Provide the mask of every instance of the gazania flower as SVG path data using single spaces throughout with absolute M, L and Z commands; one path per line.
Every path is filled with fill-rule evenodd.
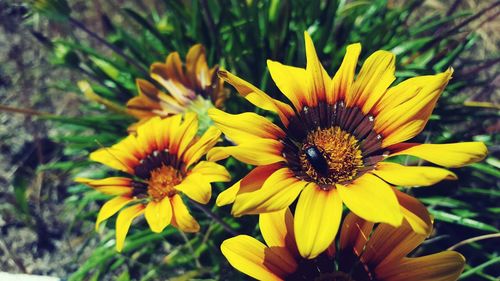
M 155 117 L 138 127 L 136 135 L 130 135 L 112 147 L 99 149 L 90 155 L 90 159 L 129 174 L 127 177 L 113 177 L 102 179 L 94 179 L 76 178 L 77 182 L 84 183 L 103 193 L 116 196 L 102 206 L 96 221 L 96 230 L 100 223 L 123 209 L 118 215 L 116 222 L 116 248 L 118 252 L 122 250 L 125 238 L 133 219 L 138 216 L 144 214 L 147 222 L 153 232 L 160 232 L 170 224 L 185 232 L 197 232 L 200 228 L 195 219 L 191 216 L 181 197 L 181 193 L 198 203 L 205 204 L 211 199 L 211 182 L 228 181 L 230 176 L 224 167 L 213 162 L 200 160 L 216 143 L 220 136 L 220 131 L 214 127 L 210 127 L 201 137 L 196 137 L 198 129 L 198 121 L 195 113 L 186 113 L 182 121 L 182 115 L 177 115 L 164 119 Z
M 439 74 L 412 78 L 390 88 L 395 78 L 395 56 L 388 51 L 377 51 L 366 60 L 355 79 L 354 75 L 361 48 L 360 44 L 350 45 L 338 72 L 331 78 L 321 65 L 310 37 L 305 33 L 307 64 L 305 69 L 285 65 L 268 60 L 268 67 L 273 80 L 292 105 L 272 98 L 251 84 L 226 71 L 220 71 L 219 75 L 236 88 L 241 95 L 258 107 L 277 113 L 282 125 L 277 125 L 265 118 L 254 113 L 232 115 L 216 109 L 210 109 L 209 114 L 220 129 L 237 146 L 213 148 L 207 155 L 213 161 L 232 156 L 241 161 L 257 166 L 248 175 L 218 196 L 217 205 L 233 204 L 232 211 L 235 216 L 270 212 L 285 209 L 299 196 L 295 213 L 295 230 L 300 254 L 306 257 L 313 258 L 326 249 L 332 242 L 340 224 L 343 203 L 353 212 L 367 221 L 387 223 L 396 226 L 400 225 L 404 217 L 417 233 L 427 233 L 429 224 L 413 211 L 419 203 L 411 205 L 404 194 L 392 186 L 428 186 L 445 179 L 456 179 L 455 174 L 445 169 L 425 166 L 413 167 L 382 161 L 391 157 L 401 155 L 415 156 L 438 165 L 448 167 L 458 167 L 483 159 L 487 152 L 485 145 L 479 142 L 472 142 L 448 144 L 431 144 L 403 143 L 422 131 L 441 93 L 451 77 L 452 69 Z
M 306 259 L 301 257 L 297 249 L 293 218 L 290 210 L 287 209 L 273 213 L 261 214 L 259 223 L 262 235 L 267 246 L 254 238 L 246 235 L 241 235 L 225 240 L 221 246 L 222 252 L 232 266 L 244 273 L 259 280 L 308 280 L 365 281 L 371 280 L 388 281 L 452 281 L 457 279 L 463 269 L 465 261 L 463 256 L 453 251 L 446 251 L 426 256 L 414 258 L 409 258 L 405 256 L 425 240 L 425 235 L 415 233 L 406 222 L 400 227 L 396 228 L 387 224 L 379 224 L 374 230 L 374 224 L 364 220 L 351 213 L 346 218 L 343 224 L 337 248 L 333 243 L 328 250 L 313 259 Z
M 169 54 L 166 59 L 166 63 L 157 62 L 152 64 L 150 68 L 150 72 L 151 78 L 164 88 L 166 92 L 159 89 L 153 84 L 143 79 L 136 79 L 139 95 L 128 101 L 127 106 L 128 113 L 143 121 L 155 116 L 164 117 L 187 111 L 204 112 L 209 108 L 215 106 L 221 108 L 228 92 L 223 88 L 223 81 L 217 77 L 217 66 L 209 69 L 206 61 L 205 48 L 200 44 L 196 44 L 189 49 L 186 58 L 186 64 L 183 66 L 178 52 L 174 52 Z

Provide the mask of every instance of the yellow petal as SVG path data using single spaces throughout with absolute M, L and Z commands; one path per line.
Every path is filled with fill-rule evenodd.
M 95 227 L 96 231 L 98 230 L 100 223 L 112 216 L 116 213 L 122 208 L 129 203 L 135 200 L 131 199 L 133 198 L 122 196 L 118 196 L 106 202 L 101 208 L 98 214 Z
M 164 145 L 165 142 L 156 137 L 169 128 L 165 126 L 161 126 L 159 125 L 167 121 L 163 121 L 158 117 L 153 117 L 146 122 L 141 125 L 137 127 L 137 135 L 136 139 L 139 145 L 139 146 L 143 148 L 145 154 L 147 155 L 151 154 L 155 150 L 161 150 L 158 148 L 158 144 Z M 157 132 L 160 128 L 161 132 Z
M 294 272 L 298 264 L 289 264 L 284 261 L 282 257 L 260 242 L 250 236 L 244 235 L 240 235 L 233 238 L 228 239 L 223 242 L 221 246 L 221 250 L 223 254 L 232 266 L 238 270 L 258 280 L 284 280 L 287 275 Z
M 284 209 L 276 212 L 268 213 L 264 213 L 259 215 L 259 224 L 260 230 L 264 239 L 266 243 L 269 247 L 277 247 L 286 248 L 289 254 L 294 257 L 298 257 L 298 252 L 294 232 L 294 219 L 292 214 L 289 208 Z
M 92 161 L 95 161 L 103 164 L 109 167 L 126 172 L 133 175 L 133 167 L 137 166 L 138 160 L 131 154 L 123 151 L 112 147 L 107 148 L 102 148 L 96 151 L 91 153 L 89 157 Z
M 453 71 L 450 69 L 445 72 L 431 76 L 423 76 L 409 79 L 390 89 L 374 110 L 379 111 L 376 116 L 374 126 L 376 131 L 384 136 L 383 147 L 402 142 L 407 140 L 415 136 L 423 130 L 433 110 L 438 99 L 451 77 Z
M 308 89 L 307 84 L 303 81 L 306 76 L 306 69 L 281 64 L 281 63 L 270 60 L 267 60 L 267 65 L 272 78 L 275 83 L 280 90 L 292 103 L 299 113 L 302 109 L 302 105 L 306 103 L 306 98 L 308 94 Z
M 367 221 L 363 219 L 351 212 L 349 212 L 342 224 L 339 246 L 340 250 L 352 251 L 358 256 L 360 256 L 365 246 L 367 241 L 368 241 L 374 225 L 374 223 Z
M 451 168 L 460 167 L 483 160 L 488 153 L 487 148 L 483 142 L 463 142 L 462 143 L 442 144 L 406 144 L 399 149 L 396 153 L 393 153 L 389 156 L 404 155 L 411 155 L 442 166 Z
M 397 263 L 388 264 L 375 270 L 378 279 L 390 281 L 419 281 L 423 280 L 430 281 L 452 281 L 457 280 L 465 265 L 465 258 L 460 254 L 453 251 L 445 251 L 436 254 L 415 258 L 406 258 Z
M 116 222 L 116 249 L 119 253 L 122 251 L 125 239 L 131 224 L 134 218 L 144 213 L 144 205 L 138 204 L 127 208 L 121 211 L 118 216 Z
M 240 94 L 257 107 L 277 113 L 281 120 L 284 125 L 288 125 L 288 118 L 294 114 L 293 109 L 288 105 L 284 103 L 274 99 L 268 96 L 268 95 L 251 84 L 225 70 L 220 70 L 218 73 L 220 77 L 230 84 L 234 86 Z
M 379 224 L 366 244 L 366 246 L 362 256 L 362 260 L 373 267 L 385 264 L 392 264 L 396 263 L 408 254 L 424 241 L 426 236 L 414 232 L 408 224 L 405 222 L 399 227 L 394 227 L 387 224 Z
M 405 219 L 409 224 L 415 232 L 426 236 L 430 234 L 432 229 L 432 220 L 431 216 L 424 205 L 420 201 L 413 197 L 394 188 L 393 189 L 398 199 L 398 201 L 401 206 L 401 210 Z
M 172 216 L 172 209 L 168 195 L 159 202 L 153 201 L 148 203 L 145 209 L 145 217 L 152 231 L 158 233 L 162 232 L 164 228 L 170 224 Z
M 441 91 L 442 91 L 451 77 L 453 70 L 449 68 L 447 71 L 434 75 L 429 75 L 414 77 L 406 80 L 388 89 L 387 93 L 377 104 L 374 109 L 374 113 L 376 114 L 380 113 L 378 124 L 382 121 L 386 121 L 385 118 L 389 117 L 388 113 L 397 107 L 403 106 L 408 103 L 411 104 L 423 99 L 427 96 L 439 96 Z M 393 117 L 394 121 L 398 122 L 396 118 Z
M 173 212 L 172 222 L 170 223 L 182 231 L 187 232 L 198 232 L 200 228 L 199 224 L 197 222 L 190 214 L 180 195 L 177 194 L 170 198 Z
M 186 163 L 186 167 L 189 168 L 192 164 L 196 162 L 212 148 L 218 141 L 221 134 L 220 130 L 213 126 L 210 126 L 207 130 L 200 138 L 200 139 L 189 147 L 187 149 L 183 157 L 183 161 Z
M 208 111 L 208 115 L 211 117 L 215 124 L 226 136 L 237 144 L 240 144 L 246 142 L 253 142 L 256 138 L 275 139 L 283 138 L 285 134 L 282 129 L 264 117 L 250 112 L 235 115 L 227 113 L 226 112 L 213 108 Z
M 346 102 L 347 106 L 353 106 L 361 107 L 363 113 L 366 114 L 370 113 L 375 104 L 380 100 L 390 85 L 395 79 L 395 55 L 386 51 L 377 51 L 368 57 L 361 69 L 355 81 L 352 86 L 351 92 L 346 97 Z
M 373 222 L 384 222 L 398 227 L 401 223 L 403 218 L 398 201 L 391 187 L 386 183 L 373 175 L 367 173 L 355 180 L 350 184 L 346 186 L 338 184 L 336 186 L 343 201 L 352 212 L 364 219 Z
M 285 160 L 281 153 L 284 144 L 276 140 L 266 139 L 257 139 L 250 142 L 246 142 L 236 146 L 226 147 L 216 147 L 210 150 L 207 155 L 207 159 L 210 161 L 217 161 L 232 156 L 242 162 L 253 165 L 266 165 L 284 161 Z
M 77 182 L 85 184 L 105 194 L 112 195 L 127 195 L 132 193 L 133 189 L 131 186 L 131 179 L 123 177 L 111 177 L 103 179 L 97 179 L 77 178 L 73 179 Z
M 131 134 L 124 139 L 122 140 L 116 145 L 113 147 L 121 148 L 121 150 L 123 150 L 133 154 L 134 157 L 138 159 L 143 159 L 146 155 L 147 157 L 145 150 L 140 145 L 135 136 Z
M 327 100 L 329 104 L 333 104 L 340 100 L 343 100 L 350 91 L 352 85 L 357 64 L 359 55 L 361 51 L 361 44 L 357 43 L 355 44 L 347 45 L 345 56 L 339 69 L 336 73 L 332 81 L 333 87 L 331 94 L 327 95 Z
M 248 192 L 237 196 L 232 209 L 232 214 L 235 216 L 240 216 L 244 214 L 257 214 L 277 211 L 288 207 L 296 198 L 307 183 L 296 179 L 292 171 L 287 168 L 282 168 L 273 173 L 264 183 L 261 189 L 259 189 L 253 192 Z
M 445 169 L 433 167 L 425 167 L 421 166 L 413 167 L 404 166 L 399 164 L 387 162 L 378 162 L 376 169 L 371 172 L 389 183 L 400 186 L 427 186 L 435 184 L 443 180 L 453 180 L 457 179 L 456 175 L 452 172 Z
M 195 201 L 204 204 L 208 203 L 211 197 L 211 186 L 208 179 L 205 178 L 201 173 L 191 172 L 187 177 L 183 179 L 181 183 L 175 186 L 175 190 L 176 189 Z
M 315 184 L 310 183 L 301 194 L 297 204 L 295 212 L 294 227 L 298 250 L 301 256 L 307 259 L 311 259 L 316 257 L 328 248 L 332 243 L 337 233 L 340 223 L 342 215 L 342 201 L 336 189 L 324 190 Z
M 306 76 L 309 89 L 306 93 L 306 101 L 309 106 L 316 106 L 318 101 L 326 101 L 327 92 L 330 92 L 331 88 L 331 79 L 322 65 L 318 57 L 312 40 L 308 33 L 304 32 L 305 45 L 306 55 L 307 64 L 306 69 L 307 76 Z
M 202 174 L 205 180 L 206 180 L 211 183 L 212 182 L 225 182 L 230 181 L 231 177 L 229 173 L 224 166 L 218 164 L 213 162 L 205 161 L 200 161 L 190 172 Z
M 180 130 L 182 124 L 183 114 L 179 114 L 163 119 L 158 129 L 151 128 L 157 132 L 161 132 L 160 138 L 163 138 L 163 143 L 166 148 L 168 148 L 169 152 L 175 155 L 178 150 L 179 144 L 179 133 L 183 134 Z
M 193 112 L 186 112 L 184 115 L 184 119 L 181 125 L 175 132 L 172 136 L 171 143 L 172 141 L 174 149 L 171 150 L 170 153 L 178 155 L 183 155 L 184 151 L 185 151 L 189 144 L 191 144 L 198 131 L 198 115 Z
M 282 167 L 280 164 L 272 164 L 270 165 L 258 166 L 248 173 L 244 178 L 237 182 L 229 188 L 219 194 L 216 202 L 217 206 L 222 206 L 233 203 L 236 198 L 237 194 L 242 194 L 247 192 L 251 192 L 261 188 L 267 178 L 277 170 Z

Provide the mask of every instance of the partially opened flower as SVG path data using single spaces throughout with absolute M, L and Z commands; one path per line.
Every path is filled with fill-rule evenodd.
M 368 57 L 355 79 L 355 71 L 361 48 L 360 44 L 349 45 L 342 64 L 332 79 L 320 64 L 310 36 L 305 32 L 307 64 L 305 69 L 285 65 L 269 60 L 268 67 L 273 80 L 292 105 L 272 98 L 251 84 L 226 71 L 220 71 L 219 75 L 236 88 L 241 95 L 258 107 L 277 113 L 282 125 L 276 125 L 264 117 L 251 113 L 234 115 L 212 108 L 209 113 L 215 123 L 236 146 L 214 148 L 208 154 L 208 159 L 217 160 L 232 156 L 239 160 L 257 167 L 240 181 L 219 195 L 217 205 L 233 204 L 232 211 L 234 215 L 264 213 L 285 209 L 299 196 L 295 213 L 295 228 L 300 253 L 307 257 L 315 257 L 330 245 L 337 231 L 341 218 L 343 202 L 353 212 L 368 221 L 383 222 L 396 226 L 400 225 L 404 217 L 416 232 L 427 233 L 430 224 L 414 213 L 415 205 L 411 205 L 404 194 L 392 186 L 428 186 L 445 179 L 456 179 L 455 174 L 445 169 L 425 166 L 413 167 L 382 161 L 396 155 L 412 155 L 444 167 L 459 167 L 483 159 L 487 152 L 485 145 L 479 142 L 472 142 L 448 144 L 431 144 L 403 143 L 422 131 L 429 118 L 439 96 L 451 77 L 452 69 L 439 74 L 412 78 L 390 87 L 395 78 L 395 56 L 388 51 L 378 51 Z
M 335 243 L 326 251 L 313 259 L 305 259 L 298 253 L 296 242 L 296 237 L 294 231 L 294 220 L 290 211 L 287 209 L 273 213 L 261 214 L 259 223 L 262 235 L 267 245 L 247 235 L 241 235 L 225 240 L 221 246 L 222 252 L 232 266 L 244 273 L 259 280 L 286 280 L 303 281 L 324 280 L 347 281 L 367 281 L 371 280 L 386 281 L 451 281 L 456 280 L 462 271 L 465 263 L 464 257 L 455 251 L 446 251 L 426 256 L 414 258 L 405 257 L 425 240 L 426 235 L 416 234 L 406 222 L 397 228 L 387 224 L 380 224 L 374 228 L 374 224 L 366 221 L 351 213 L 346 218 L 343 224 L 337 248 Z
M 151 64 L 150 71 L 151 78 L 164 88 L 166 92 L 144 79 L 137 79 L 136 82 L 139 93 L 139 95 L 128 101 L 127 106 L 128 112 L 143 122 L 151 117 L 158 116 L 164 117 L 187 111 L 201 112 L 205 113 L 208 108 L 215 106 L 221 108 L 228 92 L 223 87 L 223 81 L 217 77 L 217 71 L 218 67 L 209 68 L 206 61 L 205 48 L 200 44 L 196 44 L 190 48 L 187 54 L 185 66 L 183 65 L 178 52 L 173 52 L 168 55 L 165 63 L 158 62 Z
M 103 193 L 116 196 L 103 205 L 98 215 L 96 223 L 96 230 L 101 222 L 109 218 L 122 209 L 116 220 L 116 250 L 121 251 L 129 228 L 134 218 L 143 214 L 152 231 L 160 232 L 170 224 L 185 232 L 196 232 L 200 229 L 197 221 L 191 216 L 187 207 L 183 201 L 181 194 L 201 204 L 206 204 L 211 198 L 211 182 L 230 181 L 230 176 L 224 167 L 213 162 L 200 160 L 216 143 L 220 136 L 220 131 L 214 127 L 210 127 L 201 137 L 197 137 L 198 121 L 195 113 L 187 113 L 183 116 L 177 115 L 164 119 L 155 117 L 138 127 L 136 135 L 130 135 L 112 147 L 99 149 L 90 155 L 90 159 L 129 174 L 129 176 L 100 179 L 76 178 L 77 182 L 84 183 Z

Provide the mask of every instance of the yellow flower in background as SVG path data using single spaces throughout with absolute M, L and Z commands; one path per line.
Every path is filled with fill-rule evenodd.
M 159 89 L 153 84 L 143 79 L 136 79 L 139 95 L 129 100 L 127 104 L 127 111 L 132 115 L 139 119 L 143 122 L 148 119 L 155 116 L 165 117 L 186 111 L 203 112 L 209 108 L 215 106 L 221 108 L 227 96 L 227 91 L 223 87 L 223 81 L 217 77 L 217 71 L 218 67 L 209 68 L 206 61 L 205 48 L 200 44 L 196 44 L 190 48 L 187 54 L 185 66 L 183 65 L 178 52 L 173 52 L 168 55 L 165 63 L 158 62 L 151 64 L 150 71 L 151 78 L 164 88 L 166 92 Z
M 422 257 L 412 258 L 405 257 L 425 240 L 426 235 L 415 233 L 406 222 L 401 226 L 397 228 L 387 224 L 380 224 L 374 228 L 374 224 L 358 217 L 352 213 L 348 214 L 343 223 L 339 239 L 338 248 L 333 243 L 329 248 L 314 259 L 305 259 L 301 257 L 297 248 L 296 233 L 294 233 L 294 219 L 288 208 L 281 211 L 260 215 L 259 226 L 266 245 L 252 237 L 245 235 L 241 235 L 225 240 L 220 247 L 223 254 L 234 268 L 258 280 L 292 280 L 296 281 L 323 280 L 352 281 L 374 280 L 385 281 L 451 281 L 456 280 L 462 271 L 465 263 L 464 257 L 459 253 L 452 251 L 446 251 Z
M 160 232 L 170 224 L 185 232 L 199 232 L 199 226 L 197 222 L 190 214 L 181 196 L 182 193 L 192 200 L 205 205 L 211 198 L 211 182 L 230 181 L 230 176 L 224 167 L 213 162 L 200 160 L 217 142 L 221 134 L 219 130 L 212 126 L 200 137 L 196 136 L 198 129 L 198 121 L 196 113 L 186 113 L 184 117 L 180 114 L 167 118 L 155 117 L 137 127 L 137 135 L 130 135 L 112 147 L 99 149 L 90 155 L 90 159 L 129 174 L 131 177 L 113 177 L 102 179 L 96 179 L 76 178 L 77 182 L 84 183 L 103 193 L 116 196 L 102 206 L 96 221 L 96 230 L 100 223 L 123 209 L 118 215 L 116 222 L 116 250 L 122 251 L 125 238 L 133 219 L 143 213 L 152 231 Z
M 208 159 L 215 161 L 231 156 L 243 162 L 257 166 L 245 177 L 218 196 L 217 201 L 218 206 L 234 203 L 232 210 L 234 216 L 271 212 L 285 209 L 299 197 L 295 211 L 295 231 L 299 252 L 305 257 L 314 258 L 332 243 L 341 221 L 343 203 L 353 212 L 367 221 L 388 223 L 394 226 L 400 226 L 404 217 L 415 231 L 422 234 L 427 233 L 431 223 L 416 211 L 423 208 L 419 202 L 397 190 L 392 186 L 429 186 L 445 179 L 456 179 L 455 174 L 445 169 L 425 166 L 412 167 L 382 161 L 393 156 L 404 155 L 414 156 L 444 167 L 458 167 L 482 160 L 487 152 L 485 145 L 479 142 L 472 142 L 448 144 L 431 144 L 403 143 L 422 131 L 429 118 L 439 96 L 451 77 L 452 69 L 439 74 L 412 78 L 390 87 L 395 79 L 395 55 L 386 51 L 378 51 L 369 56 L 355 79 L 355 72 L 361 48 L 360 44 L 349 45 L 340 68 L 332 79 L 320 64 L 311 38 L 305 33 L 307 65 L 305 69 L 285 65 L 268 60 L 268 68 L 275 83 L 293 106 L 272 98 L 251 84 L 226 71 L 220 71 L 219 75 L 236 88 L 241 95 L 258 107 L 277 113 L 282 124 L 276 125 L 264 117 L 251 113 L 232 115 L 216 109 L 208 110 L 217 127 L 237 146 L 213 148 L 208 154 Z

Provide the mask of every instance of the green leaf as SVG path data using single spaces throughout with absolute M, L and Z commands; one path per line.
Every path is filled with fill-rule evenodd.
M 471 219 L 465 218 L 452 214 L 443 211 L 433 210 L 432 209 L 428 211 L 435 217 L 435 219 L 450 223 L 456 224 L 471 228 L 492 232 L 498 232 L 499 230 L 495 227 L 479 221 Z

